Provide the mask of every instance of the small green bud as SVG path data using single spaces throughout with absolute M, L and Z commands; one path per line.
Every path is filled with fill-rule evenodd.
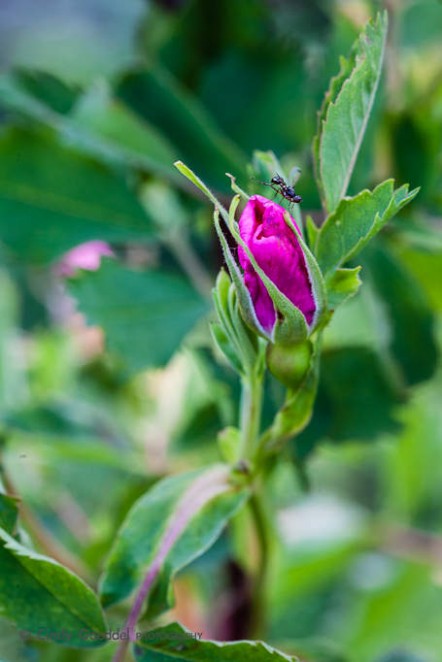
M 237 428 L 229 426 L 220 431 L 217 438 L 219 450 L 223 460 L 232 465 L 237 460 L 240 443 L 240 432 Z
M 310 367 L 313 351 L 312 343 L 308 340 L 292 345 L 270 344 L 268 345 L 266 358 L 268 367 L 272 375 L 288 388 L 293 389 L 297 389 L 304 379 Z

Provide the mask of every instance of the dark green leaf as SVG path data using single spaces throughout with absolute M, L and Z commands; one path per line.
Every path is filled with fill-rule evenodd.
M 150 613 L 157 613 L 166 610 L 170 597 L 170 581 L 175 573 L 206 551 L 217 539 L 230 518 L 247 499 L 247 491 L 234 488 L 229 482 L 229 471 L 224 465 L 218 465 L 201 471 L 194 471 L 168 478 L 162 481 L 149 491 L 134 505 L 120 531 L 110 554 L 101 584 L 102 599 L 105 605 L 111 605 L 127 597 L 140 584 L 148 568 L 155 571 L 152 584 L 154 592 L 150 594 L 148 608 Z
M 145 632 L 142 636 L 142 641 L 134 646 L 135 655 L 137 662 L 168 662 L 174 660 L 182 660 L 186 662 L 240 662 L 297 662 L 298 658 L 283 653 L 260 641 L 223 642 L 198 640 L 194 635 L 186 630 L 178 623 L 173 623 L 162 628 Z
M 14 531 L 18 515 L 17 500 L 0 492 L 0 527 L 4 529 L 7 533 L 12 535 Z M 1 488 L 1 482 L 0 484 L 0 490 Z
M 0 140 L 0 238 L 20 259 L 36 262 L 49 262 L 73 246 L 92 239 L 115 240 L 144 240 L 152 235 L 151 225 L 146 214 L 123 180 L 105 168 L 63 147 L 46 135 L 13 129 L 6 132 Z
M 126 269 L 113 260 L 105 260 L 98 272 L 84 272 L 69 282 L 69 290 L 77 299 L 80 309 L 86 316 L 89 323 L 99 325 L 103 328 L 108 346 L 123 362 L 129 371 L 136 371 L 154 365 L 164 365 L 178 348 L 184 337 L 208 309 L 208 304 L 192 287 L 185 279 L 177 274 L 160 271 L 137 272 Z
M 94 647 L 105 642 L 100 638 L 106 631 L 106 624 L 98 600 L 92 590 L 78 577 L 55 561 L 25 548 L 5 531 L 0 528 L 0 615 L 15 622 L 18 628 L 35 635 L 43 635 L 52 642 L 60 638 L 60 632 L 66 633 L 59 642 L 64 645 L 82 647 Z
M 365 347 L 344 347 L 323 352 L 321 359 L 321 372 L 317 399 L 315 403 L 313 418 L 309 425 L 294 441 L 295 456 L 301 460 L 309 454 L 319 441 L 329 439 L 337 442 L 354 440 L 369 441 L 386 432 L 393 432 L 400 427 L 394 416 L 396 407 L 402 400 L 384 370 L 383 365 L 373 351 Z
M 387 27 L 387 14 L 379 14 L 375 22 L 369 22 L 355 44 L 348 60 L 342 59 L 341 70 L 337 77 L 333 79 L 327 96 L 320 114 L 319 132 L 315 140 L 314 149 L 316 167 L 325 207 L 329 212 L 333 212 L 341 199 L 346 193 L 372 108 L 381 73 Z
M 172 165 L 177 152 L 158 131 L 128 109 L 121 100 L 113 98 L 109 87 L 103 82 L 94 86 L 81 95 L 77 95 L 70 105 L 69 114 L 50 102 L 44 90 L 40 90 L 41 85 L 29 85 L 28 77 L 5 74 L 0 77 L 0 103 L 6 108 L 25 117 L 32 122 L 49 127 L 63 144 L 69 145 L 79 152 L 111 165 L 126 168 L 134 168 L 142 171 L 158 173 L 172 180 L 179 181 Z M 57 83 L 62 86 L 55 78 L 50 77 L 52 84 Z
M 407 384 L 414 384 L 427 379 L 432 375 L 436 367 L 438 354 L 435 336 L 435 321 L 428 303 L 419 285 L 401 265 L 387 248 L 378 244 L 370 249 L 366 257 L 367 265 L 367 272 L 371 277 L 378 294 L 382 299 L 383 307 L 386 312 L 391 327 L 390 342 L 390 350 L 401 368 Z
M 182 88 L 178 84 L 166 71 L 151 67 L 130 73 L 123 78 L 117 91 L 118 96 L 131 106 L 135 112 L 165 134 L 176 149 L 175 160 L 180 159 L 188 163 L 193 170 L 203 172 L 206 182 L 222 191 L 228 192 L 229 185 L 225 177 L 225 171 L 236 174 L 245 172 L 246 164 L 245 158 L 241 153 L 220 131 L 204 108 Z
M 3 74 L 1 78 L 0 87 L 0 101 L 9 107 L 13 106 L 14 101 L 13 92 L 15 85 L 17 90 L 21 89 L 24 94 L 29 94 L 29 99 L 33 98 L 57 113 L 66 114 L 71 110 L 78 96 L 78 91 L 65 82 L 46 72 L 40 71 L 20 69 L 13 74 Z M 8 80 L 11 84 L 11 87 L 2 84 Z M 9 94 L 2 94 L 4 89 Z

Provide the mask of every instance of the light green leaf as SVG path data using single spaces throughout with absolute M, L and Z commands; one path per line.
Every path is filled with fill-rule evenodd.
M 81 647 L 94 647 L 105 643 L 104 634 L 107 629 L 99 602 L 92 590 L 79 578 L 70 571 L 53 560 L 27 549 L 20 544 L 4 530 L 0 528 L 0 612 L 1 616 L 13 621 L 20 629 L 35 635 L 43 635 L 51 641 L 56 641 L 61 631 L 65 634 L 58 643 L 63 645 Z
M 398 189 L 394 190 L 394 181 L 390 179 L 380 184 L 372 191 L 365 190 L 352 198 L 344 198 L 334 212 L 327 218 L 318 235 L 315 250 L 315 254 L 321 269 L 324 273 L 330 272 L 356 255 L 367 243 L 387 222 L 391 218 L 417 195 L 418 189 L 408 192 L 408 185 L 404 185 Z
M 327 281 L 328 302 L 332 310 L 352 296 L 356 294 L 362 283 L 359 274 L 361 270 L 360 266 L 350 269 L 337 269 Z
M 68 289 L 77 300 L 80 309 L 86 316 L 89 323 L 101 326 L 104 331 L 108 347 L 122 360 L 128 371 L 135 372 L 148 366 L 164 365 L 178 348 L 184 337 L 208 310 L 208 302 L 197 293 L 184 277 L 176 273 L 160 271 L 135 272 L 123 267 L 115 260 L 104 260 L 100 269 L 96 272 L 83 272 L 69 282 Z
M 263 642 L 257 641 L 220 642 L 200 639 L 177 623 L 173 623 L 161 628 L 145 632 L 141 635 L 140 642 L 134 645 L 134 652 L 137 662 L 171 662 L 175 660 L 182 660 L 186 662 L 242 662 L 297 662 L 298 658 L 283 653 Z
M 170 581 L 177 572 L 206 551 L 217 539 L 230 518 L 244 502 L 248 495 L 247 490 L 235 488 L 230 482 L 228 468 L 223 465 L 216 465 L 202 471 L 198 470 L 167 478 L 161 481 L 138 500 L 129 513 L 118 535 L 107 562 L 101 588 L 103 602 L 107 607 L 129 596 L 140 583 L 148 570 L 151 575 L 151 588 L 148 603 L 149 613 L 156 614 L 167 609 L 170 598 Z
M 387 27 L 387 12 L 378 15 L 376 21 L 368 23 L 356 42 L 348 60 L 341 59 L 341 70 L 337 77 L 333 79 L 319 116 L 319 131 L 314 143 L 315 166 L 325 207 L 330 212 L 335 210 L 340 200 L 346 193 L 371 112 L 381 73 Z
M 47 134 L 12 129 L 3 134 L 0 141 L 0 240 L 22 260 L 42 263 L 50 261 L 77 244 L 94 239 L 113 241 L 146 240 L 152 236 L 152 227 L 149 219 L 123 179 L 101 166 L 60 145 Z

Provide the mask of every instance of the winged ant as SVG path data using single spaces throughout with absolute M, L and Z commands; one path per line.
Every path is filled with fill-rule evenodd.
M 280 194 L 288 201 L 291 203 L 296 203 L 298 204 L 302 202 L 302 197 L 296 193 L 294 187 L 286 183 L 284 179 L 277 173 L 271 178 L 270 183 L 266 182 L 262 182 L 263 184 L 272 188 L 275 192 Z

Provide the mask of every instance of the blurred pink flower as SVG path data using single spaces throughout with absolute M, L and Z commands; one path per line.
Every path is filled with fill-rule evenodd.
M 286 210 L 276 203 L 260 195 L 253 195 L 249 200 L 239 220 L 240 235 L 261 268 L 277 287 L 303 314 L 309 326 L 313 322 L 317 306 L 314 296 L 312 284 L 305 257 L 296 232 L 287 225 L 284 218 Z M 239 247 L 238 252 L 240 264 L 244 272 L 244 282 L 251 296 L 257 317 L 264 329 L 271 334 L 277 319 L 277 312 L 264 284 L 254 269 L 244 249 Z M 300 232 L 295 220 L 291 219 L 294 227 Z
M 54 270 L 57 275 L 63 277 L 71 277 L 80 269 L 95 271 L 100 267 L 101 258 L 104 256 L 112 257 L 114 254 L 111 248 L 106 242 L 99 240 L 94 240 L 78 245 L 66 253 L 55 266 Z

